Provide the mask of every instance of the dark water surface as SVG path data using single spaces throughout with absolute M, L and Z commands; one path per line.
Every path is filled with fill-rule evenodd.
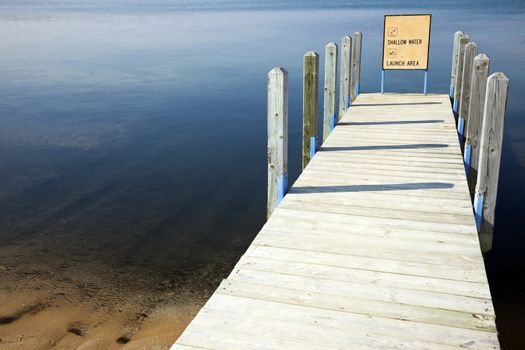
M 224 277 L 265 222 L 266 188 L 266 74 L 273 66 L 282 65 L 290 72 L 290 173 L 292 181 L 298 176 L 300 163 L 302 54 L 311 49 L 323 54 L 325 44 L 357 31 L 363 32 L 362 92 L 379 90 L 383 14 L 432 12 L 433 18 L 429 80 L 429 92 L 449 93 L 452 35 L 457 29 L 466 32 L 491 59 L 491 72 L 504 71 L 511 80 L 498 200 L 494 248 L 486 259 L 497 315 L 501 341 L 506 349 L 518 349 L 525 344 L 523 328 L 525 309 L 525 237 L 519 218 L 524 213 L 525 181 L 525 88 L 525 2 L 453 1 L 422 1 L 415 8 L 411 2 L 332 1 L 204 1 L 32 1 L 0 0 L 0 243 L 0 264 L 20 274 L 44 271 L 50 279 L 72 275 L 81 283 L 84 275 L 105 273 L 121 288 L 150 290 L 168 277 L 175 285 L 188 285 L 197 280 L 213 287 Z M 387 91 L 422 91 L 422 72 L 387 73 Z

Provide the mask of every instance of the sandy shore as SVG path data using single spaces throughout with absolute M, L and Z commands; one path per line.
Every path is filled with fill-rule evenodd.
M 43 288 L 33 284 L 33 288 L 22 291 L 17 288 L 13 288 L 5 294 L 4 290 L 0 296 L 0 349 L 9 349 L 168 349 L 182 332 L 205 301 L 180 301 L 161 304 L 155 307 L 146 307 L 140 297 L 106 306 L 95 306 L 89 302 L 80 302 L 81 295 L 69 291 L 68 293 L 58 292 L 56 288 Z
M 50 254 L 47 249 L 37 250 L 27 242 L 3 245 L 0 252 L 0 350 L 19 349 L 169 349 L 217 286 L 230 267 L 222 267 L 220 272 L 214 268 L 217 264 L 196 268 L 194 263 L 176 264 L 165 271 L 157 267 L 130 265 L 112 268 L 98 262 L 88 254 L 86 259 L 80 259 L 78 254 L 65 259 L 57 258 L 57 254 Z
M 85 219 L 85 213 L 79 213 L 74 224 L 70 221 L 57 229 L 42 229 L 23 220 L 13 227 L 6 225 L 0 232 L 0 349 L 168 349 L 201 307 L 228 274 L 251 241 L 260 224 L 257 220 L 236 225 L 233 221 L 218 225 L 208 222 L 206 216 L 212 216 L 214 222 L 223 222 L 222 214 L 214 211 L 196 211 L 189 205 L 191 211 L 175 212 L 169 220 L 154 225 L 145 218 L 137 220 L 137 229 L 116 231 L 113 224 L 106 223 L 108 213 L 97 213 L 96 220 Z M 107 227 L 96 231 L 92 226 L 102 221 Z M 58 226 L 67 219 L 55 219 Z M 143 226 L 154 227 L 147 230 Z

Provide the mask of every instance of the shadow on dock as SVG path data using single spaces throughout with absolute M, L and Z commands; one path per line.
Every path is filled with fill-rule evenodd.
M 321 147 L 320 152 L 344 151 L 353 151 L 376 150 L 382 150 L 405 149 L 413 149 L 436 148 L 445 148 L 450 147 L 446 144 L 403 144 L 401 145 L 388 145 L 366 146 L 357 146 L 341 147 L 333 146 Z
M 329 186 L 314 186 L 292 187 L 289 193 L 299 194 L 304 193 L 322 193 L 345 192 L 356 192 L 379 191 L 415 190 L 422 189 L 446 189 L 453 188 L 455 184 L 442 182 L 423 182 L 421 183 L 408 183 L 388 184 L 366 185 L 351 185 Z
M 350 106 L 355 107 L 365 107 L 386 106 L 401 106 L 408 105 L 406 106 L 413 105 L 438 105 L 443 103 L 441 102 L 418 102 L 408 103 L 402 102 L 404 103 L 359 103 L 353 104 Z
M 409 120 L 405 121 L 390 121 L 368 122 L 340 122 L 336 125 L 344 125 L 342 126 L 349 125 L 361 126 L 368 125 L 394 125 L 415 124 L 423 124 L 442 123 L 445 121 L 443 120 Z

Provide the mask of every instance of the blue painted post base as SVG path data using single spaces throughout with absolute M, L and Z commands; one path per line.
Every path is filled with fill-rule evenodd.
M 346 95 L 348 96 L 345 96 L 345 110 L 348 110 L 349 107 L 351 102 L 350 103 L 351 99 L 350 101 L 350 96 Z
M 314 156 L 317 150 L 317 146 L 316 137 L 314 137 L 314 136 L 310 138 L 310 160 L 313 159 Z
M 469 176 L 470 169 L 471 151 L 471 145 L 467 143 L 466 142 L 464 153 L 464 164 L 465 168 L 466 176 Z
M 285 173 L 285 174 L 278 177 L 278 203 L 280 203 L 284 197 L 287 192 L 288 188 L 288 173 Z
M 360 93 L 360 85 L 358 84 L 356 84 L 355 92 L 356 98 Z
M 461 146 L 462 140 L 463 142 L 464 128 L 464 120 L 460 115 L 458 118 L 458 129 L 457 127 L 459 142 Z
M 449 95 L 452 100 L 454 96 L 454 88 L 451 84 L 450 88 Z
M 335 114 L 331 114 L 330 119 L 330 133 L 335 127 Z
M 484 197 L 482 193 L 478 192 L 476 192 L 474 198 L 474 209 L 475 219 L 478 231 L 478 233 L 480 229 L 483 212 Z
M 454 98 L 453 107 L 453 111 L 456 115 L 458 112 L 458 103 L 457 99 Z

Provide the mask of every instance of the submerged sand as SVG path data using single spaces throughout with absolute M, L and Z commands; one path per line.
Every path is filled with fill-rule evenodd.
M 69 300 L 57 298 L 48 299 L 50 296 L 2 295 L 0 311 L 4 316 L 0 330 L 0 349 L 7 349 L 168 349 L 189 323 L 200 307 L 198 303 L 165 306 L 139 313 L 126 306 L 116 310 L 96 310 L 87 305 L 75 305 Z M 14 319 L 5 319 L 10 316 Z
M 80 288 L 69 285 L 49 283 L 37 280 L 31 281 L 27 279 L 14 281 L 4 266 L 0 274 L 1 279 L 0 308 L 0 349 L 168 349 L 182 332 L 204 303 L 204 295 L 177 297 L 174 291 L 153 293 L 167 299 L 151 303 L 151 295 L 128 295 L 124 298 L 109 294 L 104 297 L 86 298 L 85 294 Z
M 123 264 L 119 258 L 116 266 L 93 259 L 94 252 L 87 251 L 84 257 L 78 250 L 71 253 L 54 251 L 36 237 L 2 245 L 0 249 L 0 349 L 168 349 L 175 341 L 235 263 L 237 257 L 220 255 L 201 266 L 192 261 L 172 261 L 166 266 L 158 264 Z M 222 265 L 216 261 L 229 261 Z

